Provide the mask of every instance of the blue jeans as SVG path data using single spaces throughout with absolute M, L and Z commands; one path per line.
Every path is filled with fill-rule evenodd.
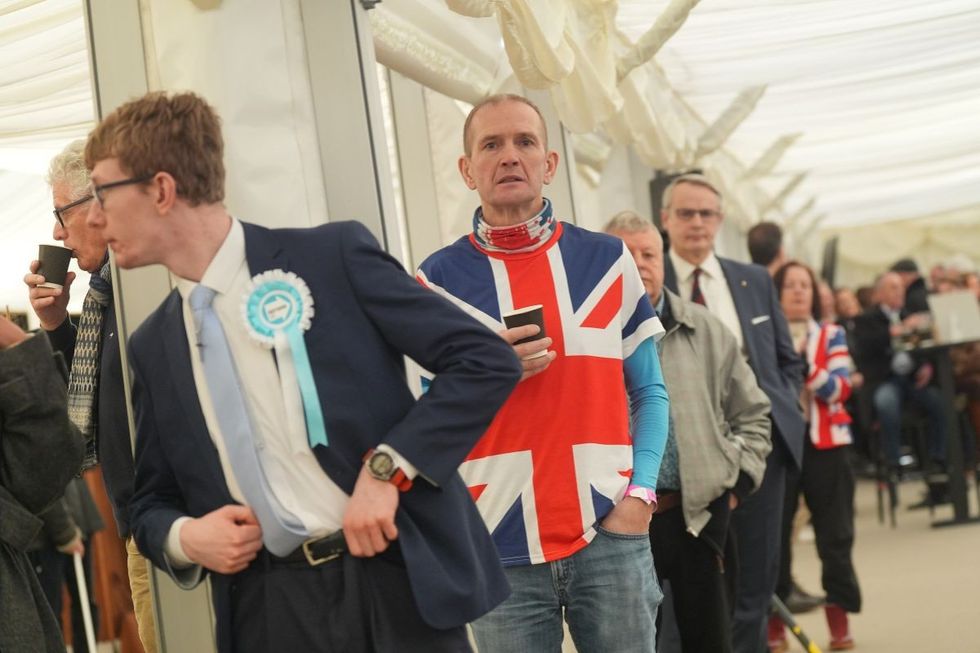
M 578 653 L 649 653 L 655 650 L 657 609 L 663 597 L 657 581 L 647 533 L 633 535 L 613 533 L 600 528 L 588 546 L 567 558 L 555 562 L 504 568 L 513 590 L 511 596 L 494 610 L 471 625 L 479 653 L 560 653 L 563 639 L 563 613 Z
M 928 385 L 923 388 L 916 388 L 911 378 L 892 376 L 874 391 L 873 402 L 880 423 L 883 449 L 887 463 L 897 466 L 900 458 L 902 406 L 905 401 L 913 401 L 923 408 L 928 417 L 927 442 L 929 457 L 935 462 L 945 461 L 947 416 L 944 410 L 941 392 L 936 388 Z

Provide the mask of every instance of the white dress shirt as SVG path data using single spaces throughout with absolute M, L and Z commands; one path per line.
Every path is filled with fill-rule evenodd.
M 698 266 L 692 264 L 682 258 L 671 249 L 668 253 L 676 274 L 679 293 L 682 298 L 690 301 L 692 291 L 694 270 L 699 266 L 702 271 L 699 280 L 699 286 L 705 301 L 706 308 L 723 322 L 735 336 L 740 349 L 745 355 L 744 340 L 740 320 L 726 279 L 719 261 L 713 252 Z
M 879 307 L 882 312 L 888 319 L 890 325 L 898 325 L 902 323 L 900 311 L 891 308 L 883 304 L 879 304 Z
M 262 468 L 279 503 L 301 521 L 313 539 L 340 530 L 349 497 L 324 472 L 306 441 L 293 442 L 295 434 L 286 429 L 286 404 L 281 393 L 273 390 L 279 387 L 278 371 L 273 352 L 252 340 L 246 329 L 241 307 L 250 279 L 245 252 L 244 232 L 241 223 L 233 218 L 229 233 L 199 282 L 217 292 L 212 305 L 225 333 L 245 396 L 255 437 L 265 444 L 260 453 Z M 184 324 L 190 346 L 191 364 L 195 386 L 207 427 L 218 453 L 230 494 L 237 501 L 247 504 L 229 460 L 224 438 L 213 406 L 196 342 L 196 330 L 189 299 L 196 282 L 178 278 L 177 287 L 183 301 Z M 177 519 L 171 528 L 165 549 L 172 563 L 184 567 L 192 564 L 180 545 L 179 529 L 190 517 Z M 415 469 L 385 445 L 380 445 L 391 454 L 410 478 L 415 475 Z M 330 406 L 323 406 L 324 413 L 329 414 Z

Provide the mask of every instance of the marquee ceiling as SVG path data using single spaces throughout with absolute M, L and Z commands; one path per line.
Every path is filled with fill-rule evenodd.
M 980 225 L 980 4 L 973 0 L 754 0 L 750 2 L 672 0 L 388 0 L 371 12 L 377 45 L 383 27 L 396 19 L 414 24 L 418 38 L 401 52 L 379 52 L 379 58 L 433 52 L 442 67 L 442 80 L 457 98 L 501 87 L 513 71 L 495 18 L 469 18 L 449 8 L 532 7 L 547 29 L 550 17 L 563 16 L 573 24 L 577 9 L 603 16 L 629 41 L 637 41 L 669 7 L 692 5 L 689 14 L 647 67 L 655 83 L 647 96 L 661 103 L 650 109 L 663 131 L 648 143 L 672 143 L 690 155 L 704 132 L 740 95 L 753 108 L 708 159 L 729 169 L 729 183 L 742 185 L 745 173 L 768 151 L 772 171 L 753 180 L 747 203 L 784 196 L 779 209 L 764 216 L 806 222 L 825 214 L 822 227 L 835 227 L 954 214 L 970 228 Z M 23 304 L 22 292 L 10 282 L 21 278 L 38 242 L 50 242 L 51 223 L 43 175 L 47 162 L 68 140 L 84 136 L 92 126 L 93 114 L 81 0 L 0 0 L 0 303 Z M 588 63 L 597 82 L 583 89 L 596 105 L 581 113 L 574 105 L 563 107 L 571 119 L 588 123 L 590 111 L 608 111 L 616 103 L 596 90 L 600 81 L 613 97 L 618 88 L 604 77 L 628 43 L 608 33 L 610 56 L 579 39 L 574 56 Z M 772 148 L 782 137 L 785 153 L 780 157 Z M 669 97 L 672 116 L 660 110 Z
M 980 222 L 980 4 L 973 0 L 813 0 L 705 1 L 695 6 L 684 25 L 656 56 L 676 91 L 704 118 L 711 121 L 744 87 L 765 84 L 768 88 L 752 113 L 733 133 L 726 146 L 748 164 L 763 153 L 778 136 L 799 132 L 803 135 L 786 151 L 768 185 L 774 189 L 797 173 L 808 173 L 788 203 L 790 211 L 816 196 L 815 213 L 827 213 L 825 226 L 864 223 L 925 216 L 971 207 L 976 223 Z M 615 24 L 632 39 L 637 39 L 669 3 L 661 0 L 620 0 Z

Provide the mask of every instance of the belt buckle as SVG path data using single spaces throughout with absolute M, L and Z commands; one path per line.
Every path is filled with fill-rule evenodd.
M 304 554 L 307 561 L 310 566 L 318 566 L 341 557 L 343 551 L 337 551 L 329 554 L 323 557 L 317 558 L 311 550 L 310 548 L 310 544 L 319 540 L 308 540 L 303 543 L 302 548 Z

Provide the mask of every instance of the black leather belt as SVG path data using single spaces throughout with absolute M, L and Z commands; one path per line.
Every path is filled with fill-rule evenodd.
M 349 551 L 342 529 L 322 538 L 308 540 L 300 547 L 287 555 L 282 557 L 270 555 L 270 559 L 274 563 L 280 562 L 287 563 L 305 563 L 311 566 L 317 566 L 338 559 Z

